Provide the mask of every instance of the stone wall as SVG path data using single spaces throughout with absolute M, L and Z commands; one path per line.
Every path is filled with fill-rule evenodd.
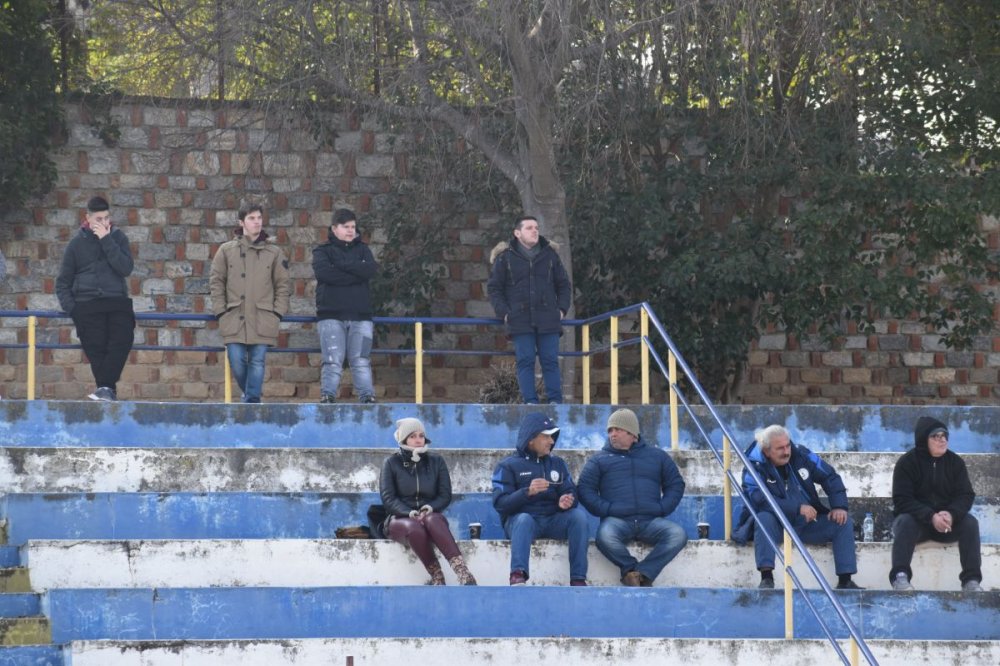
M 361 227 L 377 256 L 386 238 L 365 222 L 392 204 L 394 190 L 419 160 L 408 137 L 347 111 L 328 115 L 329 141 L 307 124 L 286 114 L 245 107 L 146 99 L 72 101 L 67 107 L 67 139 L 53 155 L 59 177 L 52 192 L 27 210 L 6 211 L 0 220 L 0 244 L 9 263 L 7 284 L 0 286 L 0 310 L 59 310 L 53 286 L 65 244 L 76 231 L 88 197 L 103 193 L 112 201 L 114 222 L 130 237 L 137 267 L 129 281 L 137 312 L 208 313 L 208 268 L 218 246 L 232 235 L 240 202 L 260 202 L 267 208 L 266 227 L 288 254 L 294 283 L 292 314 L 308 316 L 315 312 L 311 248 L 324 240 L 335 209 L 346 205 L 359 213 Z M 750 403 L 908 403 L 993 404 L 999 399 L 1000 337 L 981 339 L 972 351 L 957 353 L 943 348 L 919 324 L 886 321 L 878 335 L 852 335 L 831 346 L 767 332 L 753 348 L 743 394 Z M 465 210 L 430 222 L 445 226 L 449 248 L 445 279 L 428 314 L 441 317 L 492 317 L 485 293 L 486 255 L 505 226 L 494 210 Z M 135 350 L 118 388 L 121 398 L 147 400 L 220 400 L 223 394 L 222 356 L 214 351 Z M 427 357 L 424 367 L 424 397 L 429 402 L 472 401 L 494 365 L 510 358 L 464 355 Z M 264 399 L 268 401 L 307 401 L 319 398 L 319 359 L 316 353 L 270 353 Z M 43 350 L 38 354 L 37 398 L 78 399 L 91 390 L 92 378 L 79 350 Z M 221 345 L 214 321 L 142 321 L 136 331 L 136 344 L 195 347 Z M 378 397 L 382 400 L 413 400 L 414 357 L 393 353 L 374 356 Z M 505 351 L 508 343 L 496 327 L 432 327 L 429 347 Z M 0 395 L 17 398 L 26 395 L 26 353 L 19 349 L 0 349 Z M 284 322 L 279 346 L 312 349 L 317 343 L 312 323 Z M 42 320 L 37 333 L 40 343 L 73 344 L 77 340 L 68 319 Z M 622 350 L 621 402 L 638 402 L 635 347 Z M 607 356 L 594 359 L 591 396 L 604 403 L 610 396 Z M 24 344 L 27 338 L 24 318 L 3 318 L 0 344 Z M 412 347 L 412 328 L 383 327 L 379 348 Z M 987 221 L 990 246 L 1000 248 L 1000 234 L 994 221 Z M 653 401 L 665 400 L 663 381 L 653 381 Z M 349 372 L 341 392 L 349 395 Z

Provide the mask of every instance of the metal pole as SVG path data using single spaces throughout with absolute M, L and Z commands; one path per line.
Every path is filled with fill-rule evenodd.
M 732 525 L 732 483 L 729 474 L 731 467 L 732 459 L 731 444 L 728 437 L 724 435 L 723 440 L 723 464 L 724 512 L 724 538 L 727 542 L 731 539 Z
M 232 401 L 232 386 L 231 369 L 229 363 L 227 350 L 223 350 L 224 362 L 224 402 L 229 405 Z
M 422 322 L 415 322 L 415 404 L 422 404 L 423 400 L 422 379 L 422 371 L 423 359 Z
M 640 351 L 642 398 L 642 404 L 646 405 L 650 404 L 650 394 L 649 371 L 650 370 L 649 351 L 645 344 L 640 344 Z M 648 314 L 644 308 L 640 308 L 640 334 L 643 339 L 648 339 L 649 325 L 649 321 Z
M 785 639 L 794 639 L 793 593 L 793 582 L 788 570 L 792 563 L 792 543 L 790 535 L 788 531 L 784 531 L 784 540 L 783 544 L 784 558 L 784 595 L 785 617 Z
M 35 400 L 36 380 L 36 333 L 37 317 L 33 315 L 28 317 L 28 328 L 27 332 L 28 338 L 27 361 L 27 377 L 26 398 L 29 400 Z
M 582 380 L 582 402 L 586 405 L 590 405 L 590 386 L 591 378 L 590 374 L 591 368 L 590 343 L 589 324 L 584 324 L 582 328 L 582 336 L 581 345 L 583 354 L 582 358 L 583 364 L 582 369 L 583 373 Z
M 671 442 L 672 450 L 676 451 L 679 450 L 679 432 L 678 397 L 674 386 L 677 382 L 677 366 L 676 357 L 673 351 L 668 351 L 668 370 L 670 386 L 669 394 L 670 412 Z
M 610 400 L 611 404 L 615 405 L 619 403 L 618 371 L 618 350 L 617 346 L 619 331 L 619 321 L 617 315 L 610 318 L 611 330 L 611 351 Z

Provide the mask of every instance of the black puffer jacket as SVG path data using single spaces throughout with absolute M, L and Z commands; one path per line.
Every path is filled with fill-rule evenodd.
M 515 237 L 497 256 L 487 285 L 488 294 L 497 318 L 506 318 L 508 333 L 514 335 L 537 332 L 541 334 L 562 333 L 561 316 L 568 312 L 571 302 L 571 286 L 568 276 L 558 255 L 548 240 L 540 236 L 537 255 L 530 259 L 521 251 L 519 243 Z
M 441 456 L 430 452 L 423 454 L 418 462 L 412 462 L 410 452 L 401 449 L 383 462 L 380 478 L 380 495 L 388 516 L 408 516 L 411 510 L 418 510 L 425 505 L 431 506 L 436 513 L 442 511 L 450 504 L 452 497 L 450 475 L 446 462 Z
M 928 434 L 938 428 L 946 428 L 945 424 L 933 418 L 924 416 L 918 419 L 914 432 L 915 447 L 900 457 L 895 466 L 893 476 L 893 495 L 894 515 L 911 514 L 919 523 L 930 524 L 933 514 L 944 509 L 951 512 L 955 526 L 962 521 L 973 505 L 975 495 L 965 463 L 960 456 L 948 449 L 943 456 L 935 458 L 930 455 L 928 448 Z
M 127 299 L 129 294 L 125 278 L 131 274 L 134 264 L 126 235 L 115 227 L 103 239 L 99 239 L 89 228 L 81 228 L 78 234 L 72 238 L 66 248 L 56 282 L 55 289 L 61 308 L 68 314 L 72 314 L 78 303 L 100 299 Z
M 368 246 L 358 238 L 348 242 L 340 241 L 331 231 L 328 242 L 315 248 L 313 252 L 313 269 L 317 280 L 316 299 L 317 318 L 351 321 L 367 321 L 372 319 L 373 310 L 369 284 L 371 278 L 379 271 L 379 266 Z

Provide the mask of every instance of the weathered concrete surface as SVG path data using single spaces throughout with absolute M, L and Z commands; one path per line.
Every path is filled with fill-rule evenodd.
M 504 448 L 512 446 L 521 415 L 538 407 L 448 404 L 418 405 L 399 404 L 361 405 L 274 404 L 258 405 L 193 403 L 104 403 L 65 401 L 3 401 L 0 405 L 0 443 L 5 446 L 138 446 L 181 447 L 294 447 L 323 448 L 368 447 L 391 443 L 395 420 L 408 415 L 421 418 L 437 448 Z M 964 452 L 1000 452 L 1000 407 L 820 406 L 722 406 L 718 411 L 740 447 L 751 442 L 754 430 L 771 423 L 785 423 L 796 441 L 819 451 L 856 450 L 900 452 L 912 447 L 912 427 L 919 415 L 931 414 L 949 423 L 956 448 Z M 608 405 L 549 405 L 540 409 L 554 416 L 562 429 L 560 443 L 563 448 L 595 449 L 604 443 L 607 417 L 615 407 Z M 645 437 L 655 444 L 669 443 L 669 415 L 664 405 L 636 406 Z M 689 416 L 683 412 L 679 422 L 682 448 L 707 447 Z M 721 445 L 721 432 L 713 426 L 705 426 L 712 441 Z M 694 413 L 704 415 L 705 408 L 696 408 Z
M 784 635 L 783 593 L 779 591 L 689 588 L 561 587 L 359 586 L 311 588 L 260 588 L 54 589 L 45 594 L 54 642 L 102 639 L 120 640 L 325 638 L 344 637 L 537 637 L 557 636 L 599 638 L 777 638 Z M 924 592 L 917 595 L 875 591 L 838 593 L 839 602 L 865 638 L 887 639 L 1000 640 L 1000 591 L 969 595 L 947 592 Z M 823 634 L 801 593 L 794 596 L 794 632 L 801 638 L 820 638 Z M 821 592 L 807 592 L 821 617 L 833 618 L 831 602 Z M 834 637 L 845 638 L 845 630 L 835 622 L 830 625 Z
M 19 546 L 31 539 L 112 539 L 331 538 L 338 527 L 365 524 L 368 506 L 382 502 L 377 493 L 259 493 L 229 492 L 199 493 L 178 492 L 174 493 L 11 493 L 0 497 L 0 516 L 8 521 L 8 541 Z M 480 522 L 484 539 L 501 539 L 505 534 L 489 493 L 455 494 L 445 513 L 456 538 L 467 536 L 469 523 Z M 712 537 L 722 539 L 725 519 L 725 508 L 722 496 L 685 495 L 670 518 L 684 528 L 690 539 L 697 538 L 697 522 L 708 522 Z M 1000 505 L 995 497 L 977 501 L 972 510 L 979 521 L 982 541 L 989 543 L 1000 542 Z M 890 522 L 887 498 L 872 500 L 862 498 L 852 503 L 851 509 L 858 534 L 864 510 L 874 511 L 877 540 L 887 540 Z M 733 514 L 737 519 L 742 510 L 742 502 L 734 497 Z M 590 533 L 593 538 L 599 522 L 596 517 L 589 516 Z
M 50 645 L 0 647 L 0 666 L 65 666 L 63 655 L 63 648 Z
M 346 664 L 351 656 L 359 666 L 387 666 L 437 664 L 459 664 L 463 666 L 490 666 L 538 663 L 604 666 L 662 666 L 669 663 L 690 666 L 774 666 L 778 664 L 838 664 L 836 653 L 828 642 L 817 640 L 680 639 L 534 638 L 386 638 L 370 639 L 340 638 L 261 641 L 106 642 L 76 641 L 71 644 L 69 666 L 217 666 L 224 663 L 245 666 L 325 666 Z M 867 644 L 881 666 L 994 666 L 1000 662 L 1000 642 L 914 641 L 873 640 Z M 849 647 L 843 642 L 840 647 L 847 653 Z
M 30 541 L 24 549 L 36 591 L 60 588 L 273 587 L 424 585 L 429 578 L 410 549 L 386 540 L 288 540 Z M 754 567 L 753 548 L 720 541 L 696 540 L 689 543 L 655 581 L 657 587 L 755 588 L 760 579 Z M 928 543 L 917 547 L 913 564 L 915 585 L 922 591 L 955 591 L 960 588 L 957 546 Z M 460 541 L 460 546 L 480 585 L 508 586 L 509 543 L 505 540 Z M 543 540 L 533 545 L 530 585 L 563 586 L 568 583 L 568 559 L 565 543 Z M 888 590 L 891 545 L 887 543 L 862 543 L 857 545 L 859 573 L 854 580 L 867 589 Z M 590 544 L 588 581 L 598 586 L 619 586 L 620 572 Z M 1000 585 L 1000 543 L 983 546 L 984 588 Z M 831 548 L 815 546 L 809 549 L 828 582 L 837 583 Z M 809 589 L 820 587 L 802 562 L 793 566 Z M 635 553 L 645 556 L 649 547 L 635 546 Z M 452 572 L 445 571 L 449 584 L 456 584 Z M 783 577 L 777 576 L 777 588 L 783 587 Z
M 376 492 L 382 462 L 396 450 L 391 448 L 327 449 L 246 449 L 79 448 L 0 448 L 0 488 L 10 493 L 119 492 Z M 890 497 L 893 467 L 900 453 L 832 452 L 823 456 L 842 475 L 851 497 Z M 495 465 L 511 452 L 507 449 L 454 449 L 441 452 L 448 462 L 454 493 L 490 492 L 490 478 Z M 722 494 L 722 468 L 711 451 L 681 450 L 671 454 L 686 481 L 686 494 Z M 997 493 L 996 479 L 1000 477 L 1000 454 L 969 454 L 965 456 L 974 487 L 982 494 Z M 569 449 L 558 452 L 568 463 L 575 479 L 593 451 Z M 738 480 L 743 465 L 735 460 L 733 470 Z
M 33 617 L 0 617 L 0 646 L 46 645 L 52 642 L 49 620 L 44 617 L 37 616 Z

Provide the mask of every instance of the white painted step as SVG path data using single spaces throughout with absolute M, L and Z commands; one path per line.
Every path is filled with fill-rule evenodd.
M 30 567 L 33 588 L 40 591 L 56 588 L 305 587 L 425 584 L 429 578 L 410 549 L 387 540 L 285 540 L 45 541 L 30 541 L 24 548 L 25 564 Z M 692 540 L 654 582 L 657 587 L 755 588 L 760 578 L 754 567 L 753 548 L 720 541 Z M 918 546 L 913 563 L 915 587 L 919 590 L 958 591 L 960 567 L 957 546 L 926 543 Z M 480 585 L 508 586 L 510 543 L 504 540 L 460 541 L 460 547 Z M 532 547 L 530 585 L 568 585 L 568 554 L 564 542 L 541 540 Z M 854 578 L 860 586 L 876 590 L 889 589 L 890 543 L 858 543 L 859 574 Z M 590 544 L 588 580 L 595 586 L 619 585 L 619 571 Z M 983 544 L 984 587 L 989 590 L 1000 583 L 1000 544 Z M 828 545 L 809 548 L 830 585 L 836 584 L 832 552 Z M 806 587 L 819 587 L 806 566 L 800 562 L 795 568 Z M 444 567 L 448 584 L 456 584 L 452 572 Z M 777 588 L 783 587 L 783 576 L 775 575 Z M 635 546 L 637 553 L 646 554 L 645 546 Z
M 411 638 L 263 640 L 158 642 L 89 641 L 70 644 L 66 666 L 217 666 L 224 663 L 245 666 L 321 666 L 346 665 L 365 666 L 434 665 L 489 666 L 544 663 L 579 666 L 662 666 L 667 663 L 688 666 L 763 666 L 811 664 L 831 665 L 840 663 L 831 644 L 820 640 L 632 639 L 572 639 L 548 638 L 502 639 L 488 638 Z M 971 642 L 874 640 L 867 644 L 880 666 L 994 666 L 1000 662 L 1000 641 Z M 850 658 L 849 646 L 844 642 L 840 646 Z

